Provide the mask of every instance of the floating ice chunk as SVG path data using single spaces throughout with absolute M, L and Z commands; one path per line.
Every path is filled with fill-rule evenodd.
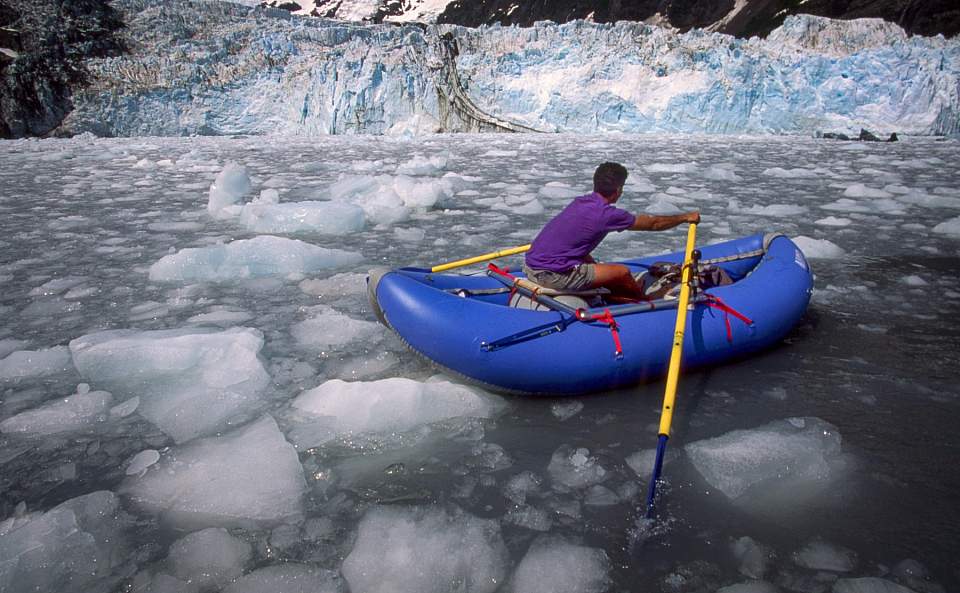
M 713 180 L 724 181 L 740 181 L 742 178 L 736 174 L 734 170 L 729 167 L 717 165 L 707 168 L 703 173 L 703 177 Z
M 575 448 L 564 443 L 553 454 L 547 470 L 555 484 L 570 488 L 583 488 L 600 483 L 608 478 L 608 473 L 600 464 L 596 457 L 590 456 L 589 450 L 585 448 Z
M 933 229 L 933 232 L 948 235 L 952 237 L 960 237 L 960 217 L 956 217 L 937 224 Z
M 798 496 L 803 489 L 817 486 L 829 481 L 836 473 L 834 465 L 840 458 L 840 435 L 832 425 L 814 417 L 805 417 L 776 421 L 755 429 L 736 430 L 715 438 L 690 443 L 684 447 L 691 462 L 708 483 L 731 499 L 737 499 L 755 488 L 759 490 L 779 486 L 783 489 L 792 488 L 794 494 Z
M 394 353 L 387 351 L 381 351 L 368 355 L 362 354 L 345 359 L 338 364 L 331 364 L 327 367 L 332 377 L 348 380 L 360 380 L 374 377 L 401 363 L 400 358 Z
M 165 222 L 151 223 L 147 225 L 148 230 L 159 232 L 189 232 L 202 230 L 205 226 L 202 224 L 197 222 L 181 221 L 171 221 Z
M 846 579 L 838 579 L 834 584 L 830 593 L 915 593 L 914 590 L 885 579 L 874 577 L 862 577 L 864 578 Z
M 822 209 L 833 211 L 861 213 L 868 213 L 873 212 L 873 208 L 863 202 L 846 198 L 841 198 L 833 202 L 821 206 Z
M 829 216 L 815 221 L 815 224 L 823 226 L 838 227 L 845 227 L 851 225 L 851 219 L 847 218 L 839 217 Z
M 242 575 L 244 566 L 252 558 L 252 549 L 249 544 L 229 534 L 225 528 L 210 527 L 190 534 L 178 540 L 171 545 L 167 560 L 174 576 L 203 590 L 217 590 L 231 583 Z
M 29 296 L 48 296 L 65 292 L 88 281 L 90 278 L 84 277 L 67 276 L 62 278 L 56 278 L 45 283 L 39 287 L 35 288 L 29 292 Z
M 757 542 L 749 537 L 744 536 L 735 540 L 732 544 L 732 550 L 739 563 L 739 572 L 744 576 L 755 579 L 762 579 L 769 570 L 776 556 L 774 551 L 768 546 Z
M 770 583 L 762 581 L 747 581 L 723 587 L 716 590 L 716 593 L 780 593 L 782 589 Z
M 438 156 L 428 157 L 417 155 L 410 160 L 398 166 L 396 172 L 399 175 L 424 176 L 436 176 L 443 172 L 446 168 L 448 163 L 448 159 Z
M 531 546 L 520 562 L 511 578 L 511 587 L 513 591 L 527 593 L 601 593 L 608 590 L 611 583 L 609 575 L 611 568 L 610 560 L 602 549 L 588 547 L 565 542 L 552 537 L 539 537 Z
M 399 241 L 409 243 L 419 243 L 423 242 L 426 236 L 426 231 L 421 228 L 393 228 L 394 235 Z
M 551 528 L 553 524 L 549 514 L 545 510 L 527 505 L 518 505 L 509 510 L 503 519 L 505 522 L 535 531 L 544 532 L 548 532 Z
M 765 206 L 757 205 L 742 209 L 741 212 L 745 214 L 760 216 L 767 216 L 783 218 L 787 218 L 806 213 L 809 209 L 805 206 L 794 204 L 771 204 Z
M 920 287 L 927 286 L 929 283 L 921 277 L 917 275 L 908 275 L 900 278 L 900 282 L 908 286 L 916 287 Z
M 245 322 L 253 318 L 251 312 L 221 309 L 206 313 L 195 315 L 187 319 L 188 323 L 204 324 L 215 325 L 223 327 L 228 327 Z
M 656 458 L 656 449 L 645 449 L 637 452 L 628 456 L 625 460 L 627 464 L 639 477 L 649 479 L 652 475 L 653 470 Z M 679 454 L 677 450 L 669 447 L 664 455 L 664 464 L 668 465 L 674 462 L 677 458 Z
M 206 438 L 173 449 L 141 477 L 126 478 L 119 490 L 145 511 L 158 514 L 178 527 L 236 526 L 251 527 L 260 523 L 273 524 L 301 516 L 303 509 L 302 497 L 306 490 L 306 484 L 296 450 L 285 440 L 272 417 L 265 416 L 251 424 L 221 436 Z
M 129 462 L 125 470 L 125 475 L 141 475 L 151 466 L 158 462 L 160 458 L 159 452 L 153 449 L 147 449 L 136 454 Z
M 62 591 L 107 590 L 113 585 L 103 581 L 119 563 L 124 543 L 122 530 L 129 520 L 120 509 L 117 497 L 109 491 L 100 491 L 68 500 L 48 511 L 12 517 L 0 523 L 0 591 Z
M 401 175 L 395 177 L 383 175 L 375 177 L 363 176 L 344 176 L 329 188 L 331 199 L 348 201 L 362 207 L 368 221 L 375 224 L 391 224 L 405 220 L 415 211 L 424 211 L 433 208 L 440 200 L 454 195 L 456 188 L 456 179 L 452 177 L 434 178 L 417 178 Z
M 209 188 L 207 210 L 215 218 L 228 218 L 237 214 L 236 206 L 251 189 L 252 185 L 249 175 L 245 167 L 230 161 L 217 176 L 214 182 Z
M 562 421 L 565 421 L 581 412 L 584 408 L 584 405 L 582 401 L 572 401 L 574 402 L 557 403 L 551 404 L 551 411 L 553 415 Z
M 110 409 L 110 415 L 116 418 L 124 418 L 136 411 L 140 403 L 140 398 L 137 395 L 124 401 Z
M 77 393 L 30 410 L 22 412 L 0 423 L 0 433 L 17 433 L 30 436 L 46 435 L 88 429 L 105 420 L 112 402 L 112 395 L 104 391 L 89 391 Z
M 293 437 L 299 446 L 310 447 L 338 437 L 363 433 L 394 432 L 408 431 L 417 426 L 460 417 L 486 418 L 492 416 L 499 407 L 495 401 L 468 387 L 441 380 L 422 382 L 404 378 L 391 378 L 370 382 L 346 382 L 335 378 L 298 396 L 292 403 L 293 407 L 310 416 L 317 417 L 319 428 L 311 434 L 294 432 Z
M 70 355 L 69 349 L 65 346 L 59 346 L 51 348 L 33 351 L 18 350 L 10 353 L 0 361 L 0 380 L 11 380 L 42 377 L 48 376 L 67 371 L 71 368 Z
M 525 471 L 510 478 L 504 486 L 504 496 L 518 505 L 522 504 L 526 501 L 527 497 L 538 492 L 542 482 L 541 478 L 529 471 Z
M 326 305 L 318 305 L 307 309 L 310 316 L 307 320 L 294 324 L 291 328 L 291 334 L 298 343 L 304 346 L 321 350 L 341 348 L 349 344 L 358 343 L 367 343 L 378 340 L 384 335 L 384 328 L 377 322 L 354 319 Z
M 29 344 L 29 342 L 10 338 L 0 339 L 0 368 L 2 368 L 2 359 L 6 358 L 11 353 L 22 349 Z
M 780 167 L 766 168 L 761 175 L 776 177 L 780 178 L 795 179 L 818 177 L 819 175 L 816 171 L 804 168 L 797 168 L 785 169 Z
M 655 197 L 644 210 L 646 213 L 654 215 L 673 215 L 681 212 L 681 209 L 671 200 L 666 199 L 664 194 L 656 194 L 660 197 Z
M 804 236 L 799 236 L 792 239 L 801 250 L 806 258 L 811 259 L 836 259 L 845 255 L 845 251 L 837 245 L 826 239 L 815 239 Z
M 837 572 L 850 572 L 857 566 L 857 555 L 851 550 L 822 541 L 812 541 L 793 554 L 793 560 L 797 565 L 808 569 Z
M 883 190 L 869 187 L 859 183 L 848 186 L 843 193 L 843 195 L 849 198 L 892 198 L 893 194 Z
M 299 286 L 302 292 L 322 298 L 336 298 L 354 295 L 363 295 L 366 290 L 366 275 L 357 273 L 341 273 L 325 279 L 310 279 L 302 281 Z
M 516 215 L 538 215 L 544 212 L 545 208 L 541 202 L 536 198 L 527 200 L 527 196 L 518 196 L 519 199 L 512 200 L 508 197 L 504 203 L 496 203 L 491 208 L 495 210 L 504 210 Z
M 251 231 L 258 233 L 288 233 L 305 232 L 332 235 L 344 235 L 360 231 L 366 226 L 366 217 L 363 209 L 358 205 L 341 201 L 305 201 L 279 204 L 272 203 L 256 202 L 244 205 L 240 215 L 240 223 Z
M 411 592 L 424 593 L 447 593 L 453 590 L 463 593 L 491 593 L 499 588 L 506 576 L 507 554 L 497 521 L 478 518 L 458 510 L 450 514 L 437 508 L 374 507 L 368 511 L 360 522 L 355 546 L 343 563 L 341 571 L 348 582 L 350 590 L 371 593 Z
M 695 163 L 653 163 L 645 166 L 645 168 L 648 172 L 655 173 L 684 173 L 688 174 L 697 172 L 700 166 Z
M 538 195 L 548 199 L 569 199 L 582 194 L 582 191 L 575 189 L 564 183 L 553 181 L 554 182 L 549 182 L 543 187 L 538 190 Z
M 259 401 L 259 395 L 269 382 L 269 377 L 257 355 L 264 344 L 260 331 L 247 328 L 234 328 L 222 331 L 198 328 L 140 332 L 129 330 L 115 330 L 86 335 L 71 341 L 70 346 L 74 362 L 82 376 L 98 386 L 106 387 L 112 393 L 141 397 L 139 413 L 177 441 L 182 442 L 223 427 L 231 417 L 254 408 Z
M 342 587 L 340 577 L 336 572 L 305 564 L 285 563 L 259 569 L 241 578 L 222 590 L 222 593 L 341 593 Z
M 608 488 L 599 484 L 595 484 L 587 488 L 583 501 L 585 505 L 592 506 L 607 506 L 617 504 L 620 500 L 617 494 Z
M 186 248 L 174 254 L 165 256 L 151 266 L 149 273 L 150 280 L 161 282 L 197 282 L 201 281 L 224 282 L 250 278 L 299 275 L 311 273 L 324 269 L 355 264 L 363 259 L 358 253 L 320 247 L 298 240 L 266 235 L 221 245 L 199 248 Z

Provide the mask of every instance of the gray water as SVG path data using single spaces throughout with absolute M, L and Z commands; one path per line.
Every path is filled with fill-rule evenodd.
M 960 538 L 957 362 L 960 356 L 960 143 L 913 138 L 894 144 L 847 143 L 801 138 L 760 137 L 459 135 L 412 140 L 359 137 L 78 139 L 0 142 L 0 359 L 15 350 L 45 350 L 102 329 L 150 330 L 187 327 L 190 317 L 224 306 L 250 314 L 242 324 L 262 331 L 267 342 L 260 354 L 272 381 L 260 410 L 282 418 L 291 398 L 330 379 L 426 378 L 438 372 L 390 336 L 328 352 L 309 351 L 290 337 L 290 327 L 304 318 L 303 308 L 323 303 L 354 319 L 375 320 L 361 290 L 330 296 L 311 294 L 301 281 L 362 273 L 373 266 L 430 265 L 525 243 L 569 199 L 553 190 L 586 193 L 594 166 L 607 159 L 624 163 L 632 173 L 621 206 L 637 211 L 701 210 L 700 244 L 776 229 L 798 240 L 817 278 L 807 315 L 780 345 L 754 357 L 682 376 L 669 451 L 681 453 L 685 444 L 793 417 L 817 417 L 835 426 L 842 439 L 843 471 L 819 488 L 815 477 L 802 497 L 788 490 L 757 501 L 733 501 L 708 484 L 682 455 L 667 463 L 655 528 L 640 524 L 647 479 L 628 467 L 627 457 L 655 446 L 663 382 L 581 397 L 529 399 L 491 395 L 506 406 L 501 414 L 421 446 L 354 446 L 345 440 L 299 453 L 307 474 L 334 467 L 351 480 L 311 485 L 306 518 L 329 517 L 337 528 L 322 545 L 307 542 L 270 553 L 257 546 L 247 569 L 287 561 L 308 562 L 336 571 L 352 549 L 359 520 L 372 505 L 455 506 L 474 516 L 498 521 L 509 553 L 508 574 L 540 532 L 507 519 L 513 505 L 502 489 L 510 478 L 528 470 L 544 479 L 536 503 L 553 518 L 548 532 L 606 552 L 612 591 L 711 591 L 746 580 L 730 545 L 745 535 L 775 551 L 765 577 L 787 591 L 828 590 L 837 577 L 894 577 L 909 558 L 927 567 L 929 580 L 913 582 L 913 590 L 959 591 Z M 206 213 L 207 189 L 229 160 L 246 166 L 255 190 L 279 188 L 282 202 L 323 198 L 340 174 L 387 174 L 416 155 L 448 159 L 444 168 L 468 180 L 461 190 L 427 211 L 345 235 L 291 234 L 319 246 L 362 254 L 362 264 L 305 275 L 181 286 L 149 281 L 149 266 L 174 251 L 254 236 L 235 221 L 216 221 Z M 0 434 L 0 518 L 48 509 L 84 493 L 119 489 L 127 460 L 147 447 L 164 451 L 175 443 L 149 422 L 135 416 L 107 429 L 35 439 Z M 91 588 L 118 591 L 165 558 L 171 542 L 185 533 L 120 499 L 131 518 L 121 568 Z M 611 474 L 604 485 L 618 495 L 613 503 L 591 504 L 588 492 L 549 488 L 550 457 L 563 445 L 587 448 Z M 0 421 L 74 392 L 84 378 L 70 369 L 50 375 L 0 379 Z M 684 232 L 612 235 L 597 251 L 600 259 L 680 250 Z M 836 573 L 797 566 L 792 554 L 812 541 L 855 552 L 856 567 Z M 363 377 L 344 371 L 387 351 L 397 362 Z M 544 209 L 521 215 L 495 204 L 506 195 L 525 205 L 534 194 Z M 267 539 L 271 527 L 248 526 L 231 532 L 251 543 Z M 571 515 L 558 510 L 571 503 L 581 510 Z M 68 278 L 69 289 L 48 282 Z

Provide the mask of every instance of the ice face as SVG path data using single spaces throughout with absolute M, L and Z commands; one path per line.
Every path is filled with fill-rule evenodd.
M 506 550 L 496 521 L 481 519 L 460 511 L 449 513 L 437 508 L 375 507 L 368 511 L 360 523 L 355 545 L 340 569 L 352 590 L 379 593 L 417 591 L 421 593 L 444 593 L 454 590 L 470 593 L 491 593 L 499 588 L 506 575 Z
M 47 511 L 12 517 L 0 523 L 0 590 L 12 592 L 97 589 L 106 585 L 106 579 L 120 563 L 117 554 L 124 544 L 122 529 L 129 521 L 120 509 L 119 500 L 112 492 L 99 491 L 71 499 Z
M 295 449 L 286 440 L 271 417 L 267 416 L 223 436 L 202 439 L 170 450 L 142 476 L 126 478 L 120 491 L 142 509 L 163 516 L 174 525 L 186 527 L 215 526 L 250 526 L 260 524 L 271 524 L 300 517 L 303 510 L 302 496 L 307 488 Z
M 209 433 L 223 426 L 232 417 L 254 408 L 270 378 L 257 355 L 264 344 L 260 331 L 244 328 L 234 328 L 221 331 L 197 329 L 139 332 L 131 330 L 114 330 L 87 335 L 70 342 L 74 362 L 81 374 L 94 385 L 106 387 L 113 393 L 140 397 L 138 413 L 179 442 Z
M 379 26 L 360 27 L 318 19 L 293 19 L 267 11 L 219 10 L 187 5 L 172 7 L 169 13 L 152 14 L 131 3 L 121 5 L 136 36 L 157 41 L 138 45 L 130 55 L 89 61 L 95 91 L 76 97 L 67 128 L 75 133 L 90 130 L 110 135 L 291 134 L 322 137 L 328 134 L 408 134 L 413 131 L 471 131 L 495 117 L 546 132 L 679 132 L 812 134 L 818 130 L 843 131 L 856 137 L 861 127 L 884 132 L 949 134 L 957 132 L 958 41 L 906 35 L 898 26 L 869 19 L 837 21 L 806 15 L 791 16 L 765 39 L 743 39 L 697 30 L 681 33 L 640 23 L 597 24 L 585 21 L 527 27 Z M 489 115 L 477 120 L 458 117 L 447 96 L 465 97 Z M 218 66 L 216 72 L 170 63 L 165 57 L 179 53 Z M 124 102 L 109 101 L 109 88 L 119 80 L 127 84 Z M 186 34 L 177 22 L 209 21 Z M 150 75 L 134 78 L 128 73 L 135 65 Z M 469 82 L 465 90 L 447 82 L 454 77 Z M 457 56 L 452 57 L 444 33 L 453 38 Z M 185 94 L 174 90 L 192 86 L 201 91 Z
M 714 438 L 687 444 L 684 448 L 690 460 L 706 481 L 732 499 L 741 497 L 753 488 L 783 488 L 790 483 L 796 495 L 798 487 L 818 486 L 829 481 L 836 472 L 834 465 L 840 458 L 841 451 L 840 436 L 835 427 L 817 418 L 807 417 L 776 421 L 756 429 L 738 430 Z

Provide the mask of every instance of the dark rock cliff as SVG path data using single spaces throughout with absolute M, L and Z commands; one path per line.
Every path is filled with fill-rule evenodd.
M 120 18 L 105 0 L 0 0 L 0 137 L 45 136 L 57 127 L 70 108 L 70 98 L 74 89 L 86 83 L 84 60 L 88 57 L 112 55 L 124 50 L 116 32 L 123 26 Z
M 536 0 L 525 2 L 514 0 L 454 0 L 438 18 L 438 22 L 473 26 L 498 23 L 505 25 L 529 26 L 539 20 L 549 20 L 560 23 L 588 17 L 597 22 L 642 21 L 658 15 L 678 29 L 705 28 L 717 23 L 734 8 L 735 0 L 641 0 L 630 2 L 623 0 Z M 876 17 L 898 24 L 911 34 L 953 36 L 960 32 L 960 2 L 952 0 L 748 0 L 745 8 L 716 30 L 739 37 L 764 36 L 782 23 L 786 15 L 802 13 L 841 19 Z

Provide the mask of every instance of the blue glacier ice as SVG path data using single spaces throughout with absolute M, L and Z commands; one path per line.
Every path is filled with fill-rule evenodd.
M 216 2 L 141 0 L 118 0 L 114 5 L 125 14 L 133 50 L 126 56 L 91 60 L 91 86 L 74 97 L 75 109 L 64 124 L 65 131 L 112 136 L 256 134 L 292 134 L 312 137 L 330 134 L 413 134 L 439 131 L 534 130 L 549 132 L 675 132 L 808 134 L 818 131 L 858 132 L 861 127 L 880 133 L 953 134 L 960 132 L 960 38 L 909 36 L 897 26 L 877 19 L 838 21 L 805 15 L 791 16 L 765 39 L 741 39 L 695 29 L 684 34 L 640 23 L 542 22 L 531 28 L 491 26 L 474 29 L 448 25 L 364 25 L 293 16 L 283 11 Z

